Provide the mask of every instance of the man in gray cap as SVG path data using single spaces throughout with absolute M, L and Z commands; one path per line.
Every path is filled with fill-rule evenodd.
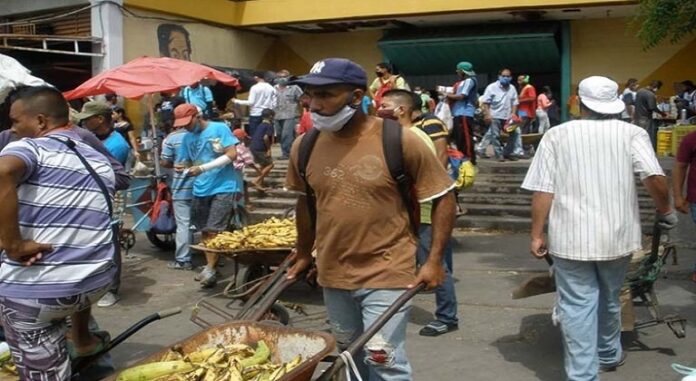
M 100 139 L 111 155 L 119 161 L 124 166 L 131 151 L 126 139 L 113 128 L 112 114 L 113 112 L 111 107 L 108 103 L 99 101 L 91 101 L 84 104 L 80 113 L 74 116 L 81 121 L 82 126 L 92 132 Z
M 113 128 L 112 119 L 112 111 L 111 107 L 108 103 L 99 101 L 91 101 L 84 104 L 80 113 L 74 116 L 81 121 L 82 126 L 96 135 L 101 141 L 107 150 L 121 165 L 125 165 L 131 150 L 125 138 Z M 119 293 L 121 269 L 122 267 L 119 248 L 117 246 L 117 272 L 112 286 L 108 292 L 103 295 L 96 305 L 99 307 L 109 307 L 115 305 L 120 299 Z
M 412 131 L 402 129 L 403 167 L 410 178 L 419 202 L 433 201 L 432 221 L 433 239 L 428 259 L 416 273 L 415 264 L 417 239 L 410 227 L 409 213 L 384 160 L 382 135 L 390 128 L 402 128 L 397 124 L 389 125 L 379 118 L 365 115 L 359 107 L 367 86 L 367 76 L 360 66 L 346 59 L 333 58 L 318 61 L 308 74 L 297 81 L 311 98 L 310 106 L 314 128 L 296 140 L 292 148 L 286 182 L 287 189 L 301 192 L 296 208 L 298 237 L 296 262 L 287 275 L 293 279 L 312 263 L 312 248 L 316 247 L 318 282 L 323 286 L 324 298 L 333 332 L 342 351 L 408 289 L 424 282 L 430 290 L 442 284 L 444 277 L 442 259 L 453 225 L 455 209 L 453 182 L 426 143 Z M 354 361 L 361 376 L 365 380 L 411 380 L 412 374 L 405 350 L 406 327 L 410 305 L 406 305 L 365 346 Z M 299 161 L 299 151 L 303 141 L 313 135 L 316 140 L 305 167 Z
M 522 187 L 533 192 L 532 209 L 531 253 L 536 257 L 553 256 L 555 281 L 558 295 L 554 316 L 558 316 L 563 336 L 565 370 L 569 381 L 596 381 L 598 372 L 614 370 L 624 362 L 625 356 L 620 343 L 621 309 L 619 294 L 632 253 L 641 248 L 641 222 L 634 176 L 637 172 L 654 201 L 658 214 L 658 224 L 663 229 L 671 229 L 677 224 L 677 217 L 670 204 L 668 185 L 645 130 L 619 119 L 625 105 L 618 97 L 618 85 L 607 77 L 592 76 L 579 83 L 581 119 L 568 122 L 548 131 L 543 137 Z M 543 230 L 548 215 L 548 244 Z

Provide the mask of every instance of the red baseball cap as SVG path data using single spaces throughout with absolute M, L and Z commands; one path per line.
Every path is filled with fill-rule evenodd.
M 233 130 L 233 132 L 234 136 L 238 138 L 240 140 L 246 139 L 248 136 L 248 134 L 241 128 L 240 128 Z
M 174 117 L 175 119 L 173 125 L 175 127 L 182 127 L 187 125 L 191 123 L 192 119 L 198 115 L 198 110 L 196 106 L 192 104 L 185 103 L 178 106 L 174 109 Z

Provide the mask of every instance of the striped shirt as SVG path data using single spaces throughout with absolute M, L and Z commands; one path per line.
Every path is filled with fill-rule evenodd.
M 543 137 L 522 186 L 526 190 L 550 193 L 554 195 L 549 217 L 548 246 L 550 254 L 566 259 L 585 261 L 613 260 L 628 255 L 641 248 L 641 227 L 635 173 L 640 175 L 641 180 L 654 175 L 664 176 L 653 150 L 647 133 L 640 127 L 617 120 L 577 120 L 565 123 L 550 130 Z
M 237 155 L 233 163 L 234 168 L 240 171 L 243 171 L 245 167 L 250 166 L 254 164 L 253 156 L 249 148 L 245 144 L 241 143 L 235 146 Z
M 114 261 L 115 249 L 109 212 L 104 196 L 96 182 L 76 155 L 65 145 L 47 137 L 33 139 L 25 139 L 11 143 L 0 153 L 0 157 L 17 157 L 24 162 L 26 169 L 17 188 L 20 232 L 22 238 L 52 245 L 54 250 L 30 266 L 25 266 L 8 258 L 3 251 L 0 269 L 0 296 L 23 298 L 59 298 L 77 295 L 108 285 L 113 281 L 116 270 Z M 107 158 L 82 142 L 74 131 L 61 131 L 50 134 L 60 138 L 69 138 L 77 143 L 77 148 L 103 180 L 112 197 L 114 192 L 115 176 Z
M 429 113 L 425 113 L 416 118 L 413 122 L 413 127 L 417 127 L 428 135 L 430 139 L 435 140 L 441 138 L 446 138 L 450 135 L 447 127 L 444 122 L 434 115 Z
M 172 199 L 176 201 L 187 201 L 192 199 L 193 183 L 196 177 L 186 176 L 183 172 L 171 171 L 171 176 L 172 182 L 171 186 L 172 192 Z M 181 145 L 184 137 L 188 132 L 184 129 L 179 129 L 170 133 L 164 140 L 162 144 L 162 148 L 161 159 L 169 162 L 176 163 L 180 162 L 181 160 L 179 156 L 179 148 Z

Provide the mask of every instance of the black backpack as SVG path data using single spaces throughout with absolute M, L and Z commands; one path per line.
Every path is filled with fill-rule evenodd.
M 383 139 L 383 151 L 390 175 L 396 181 L 398 190 L 403 202 L 407 209 L 411 227 L 415 235 L 418 236 L 419 205 L 412 195 L 413 182 L 406 172 L 403 165 L 402 132 L 403 127 L 394 120 L 384 119 L 382 135 Z M 307 180 L 306 171 L 310 156 L 320 132 L 319 130 L 312 128 L 305 133 L 300 143 L 298 155 L 298 171 L 305 184 L 308 209 L 313 229 L 316 229 L 316 223 L 317 215 L 315 195 Z

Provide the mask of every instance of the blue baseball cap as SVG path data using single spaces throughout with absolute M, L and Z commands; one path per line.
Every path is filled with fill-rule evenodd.
M 321 86 L 339 84 L 349 84 L 363 87 L 367 87 L 367 75 L 363 68 L 357 64 L 347 59 L 341 58 L 328 58 L 319 61 L 313 65 L 309 73 L 297 79 L 292 83 L 302 85 Z

